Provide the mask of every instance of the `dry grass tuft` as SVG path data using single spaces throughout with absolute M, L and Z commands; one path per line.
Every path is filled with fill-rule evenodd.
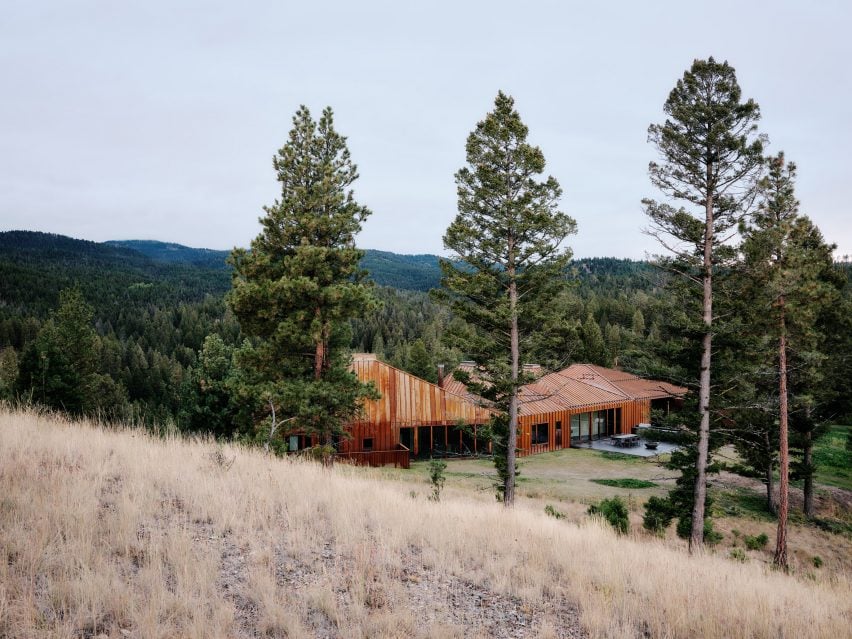
M 325 469 L 308 463 L 270 458 L 258 451 L 174 439 L 158 440 L 136 431 L 112 431 L 24 412 L 0 414 L 0 638 L 55 637 L 419 637 L 527 636 L 532 637 L 842 637 L 852 628 L 852 587 L 843 575 L 821 584 L 712 556 L 689 557 L 662 544 L 619 537 L 594 524 L 579 526 L 555 520 L 522 505 L 511 511 L 449 491 L 439 504 L 409 497 L 408 488 L 350 468 Z

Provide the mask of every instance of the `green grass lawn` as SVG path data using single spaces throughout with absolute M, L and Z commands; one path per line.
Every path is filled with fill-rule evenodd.
M 517 496 L 523 497 L 582 503 L 586 504 L 617 495 L 625 496 L 637 489 L 636 497 L 642 501 L 652 495 L 664 495 L 673 484 L 673 474 L 648 458 L 584 449 L 564 449 L 559 451 L 534 455 L 518 459 L 520 474 L 517 481 Z M 491 491 L 496 480 L 496 472 L 490 458 L 447 459 L 446 486 L 470 490 Z M 395 479 L 428 483 L 428 461 L 413 461 L 409 471 L 394 469 L 379 469 L 382 473 Z
M 846 449 L 847 438 L 852 426 L 848 425 L 832 425 L 829 432 L 817 441 L 814 447 L 814 461 L 817 467 L 815 480 L 817 484 L 821 484 L 838 487 L 847 490 L 852 490 L 852 452 Z

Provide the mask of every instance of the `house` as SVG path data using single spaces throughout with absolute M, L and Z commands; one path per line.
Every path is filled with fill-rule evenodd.
M 615 434 L 630 434 L 635 425 L 650 422 L 651 410 L 660 408 L 667 411 L 680 404 L 687 389 L 660 381 L 644 379 L 626 372 L 589 364 L 574 364 L 562 370 L 542 375 L 540 367 L 533 365 L 524 368 L 528 374 L 539 375 L 535 381 L 522 387 L 520 393 L 518 436 L 519 456 L 557 450 Z M 468 392 L 464 385 L 450 376 L 446 385 L 446 389 L 459 394 Z M 469 373 L 475 369 L 473 363 L 465 362 L 459 367 Z
M 360 417 L 349 425 L 350 437 L 339 442 L 339 455 L 363 464 L 408 466 L 410 456 L 428 457 L 433 454 L 455 453 L 465 455 L 490 452 L 488 441 L 478 436 L 478 429 L 488 422 L 492 413 L 486 401 L 471 392 L 451 374 L 439 384 L 434 384 L 380 361 L 372 354 L 355 354 L 352 366 L 360 381 L 372 381 L 381 394 L 381 399 L 365 401 Z M 625 372 L 588 364 L 574 364 L 560 371 L 545 374 L 536 366 L 526 367 L 526 372 L 540 377 L 521 388 L 518 439 L 519 456 L 556 450 L 614 434 L 630 433 L 637 424 L 649 422 L 652 407 L 667 409 L 679 403 L 686 389 L 664 382 L 644 379 Z M 473 371 L 473 363 L 462 363 L 460 368 Z
M 339 442 L 339 456 L 350 458 L 360 463 L 379 465 L 390 463 L 407 467 L 409 454 L 428 457 L 434 451 L 468 454 L 488 452 L 488 443 L 477 435 L 478 428 L 489 421 L 491 412 L 481 400 L 455 393 L 378 360 L 375 355 L 362 353 L 353 355 L 352 368 L 362 382 L 373 382 L 381 395 L 381 399 L 364 401 L 361 417 L 349 425 L 350 437 Z M 465 429 L 455 428 L 464 423 Z

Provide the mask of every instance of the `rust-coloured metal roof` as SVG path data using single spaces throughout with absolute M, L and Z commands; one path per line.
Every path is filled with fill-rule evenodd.
M 451 393 L 465 397 L 469 401 L 482 405 L 487 405 L 489 402 L 480 396 L 470 392 L 467 386 L 455 378 L 453 371 L 445 377 L 442 387 Z M 455 370 L 460 370 L 470 374 L 475 374 L 475 363 L 464 361 L 459 364 Z
M 687 389 L 664 381 L 647 379 L 621 371 L 590 364 L 585 364 L 584 366 L 595 374 L 607 380 L 629 395 L 637 399 L 657 399 L 669 397 L 682 397 L 687 393 Z
M 591 406 L 644 399 L 656 399 L 668 397 L 682 397 L 688 390 L 662 381 L 644 379 L 626 372 L 589 364 L 573 364 L 565 369 L 544 375 L 535 381 L 522 387 L 520 391 L 520 404 L 519 411 L 521 415 L 532 415 L 569 410 Z M 467 393 L 466 386 L 449 375 L 444 387 L 457 394 L 465 394 L 473 398 L 477 396 Z M 459 368 L 471 373 L 475 369 L 472 363 L 465 362 Z

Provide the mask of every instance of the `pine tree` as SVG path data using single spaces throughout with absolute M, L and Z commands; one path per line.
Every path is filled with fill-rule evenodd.
M 344 435 L 344 424 L 356 415 L 363 398 L 376 396 L 372 386 L 361 384 L 349 368 L 350 318 L 362 313 L 372 302 L 370 289 L 358 264 L 364 253 L 355 247 L 355 236 L 371 211 L 356 202 L 351 186 L 358 176 L 346 145 L 346 139 L 334 130 L 332 109 L 326 108 L 317 123 L 303 106 L 296 112 L 288 140 L 272 161 L 281 187 L 281 198 L 265 209 L 261 233 L 253 240 L 250 251 L 235 249 L 229 259 L 234 268 L 232 289 L 227 299 L 245 334 L 257 340 L 253 348 L 240 349 L 240 366 L 247 369 L 242 376 L 252 389 L 258 411 L 277 409 L 278 420 L 286 420 L 290 430 L 320 437 L 329 451 L 335 435 Z
M 690 550 L 703 546 L 706 487 L 706 470 L 708 465 L 711 415 L 711 376 L 714 324 L 713 304 L 714 278 L 732 255 L 725 242 L 754 196 L 755 183 L 762 164 L 763 139 L 756 135 L 756 123 L 760 116 L 759 106 L 752 100 L 743 102 L 734 69 L 726 63 L 717 63 L 712 57 L 707 60 L 696 60 L 671 92 L 665 104 L 666 122 L 649 126 L 649 139 L 660 153 L 661 161 L 649 163 L 651 182 L 668 197 L 694 207 L 693 211 L 646 199 L 644 203 L 650 222 L 649 233 L 675 255 L 668 265 L 700 286 L 702 293 L 701 318 L 703 325 L 698 385 L 700 422 L 698 436 Z
M 744 230 L 743 250 L 747 275 L 751 284 L 751 301 L 757 308 L 754 318 L 754 330 L 767 338 L 775 352 L 776 405 L 771 408 L 777 417 L 779 438 L 779 477 L 778 524 L 774 564 L 787 569 L 787 532 L 790 462 L 789 458 L 790 376 L 788 361 L 793 352 L 806 356 L 797 368 L 812 378 L 818 374 L 816 370 L 806 371 L 806 360 L 813 369 L 819 360 L 818 349 L 820 338 L 816 321 L 820 306 L 832 300 L 832 289 L 820 276 L 831 267 L 833 246 L 825 245 L 820 234 L 807 217 L 800 216 L 794 190 L 796 166 L 786 162 L 783 153 L 767 159 L 769 173 L 760 183 L 761 202 L 751 222 Z M 810 394 L 805 385 L 799 384 L 798 391 L 805 396 Z
M 581 337 L 583 344 L 584 361 L 590 363 L 605 366 L 610 366 L 609 356 L 602 332 L 598 323 L 590 312 L 581 327 Z
M 231 391 L 230 386 L 233 382 L 233 349 L 226 344 L 218 334 L 207 335 L 198 357 L 198 361 L 188 381 L 182 424 L 184 429 L 193 432 L 210 434 L 216 437 L 231 437 L 237 432 L 236 412 L 231 404 Z
M 77 287 L 60 291 L 59 306 L 41 328 L 36 339 L 28 346 L 22 358 L 20 374 L 18 380 L 18 392 L 28 395 L 41 404 L 77 415 L 94 410 L 97 406 L 97 398 L 92 387 L 96 371 L 98 339 L 92 323 L 94 310 Z
M 406 370 L 419 377 L 433 383 L 437 381 L 437 366 L 430 355 L 423 340 L 419 338 L 413 342 L 408 355 L 408 362 Z
M 575 231 L 575 221 L 557 209 L 561 188 L 553 176 L 537 181 L 545 166 L 543 151 L 527 142 L 528 129 L 522 122 L 511 97 L 499 92 L 493 109 L 468 137 L 466 147 L 467 166 L 457 171 L 458 214 L 444 235 L 444 246 L 454 252 L 454 259 L 441 261 L 443 290 L 437 295 L 449 303 L 456 315 L 469 323 L 471 329 L 455 332 L 455 344 L 477 363 L 478 375 L 468 380 L 473 390 L 493 400 L 500 413 L 493 423 L 495 462 L 501 481 L 497 491 L 506 506 L 514 504 L 515 460 L 519 403 L 518 390 L 525 380 L 522 372 L 531 340 L 551 312 L 549 303 L 564 286 L 566 269 L 571 253 L 562 243 Z
M 631 325 L 631 329 L 635 335 L 639 337 L 643 337 L 645 333 L 645 319 L 643 314 L 641 310 L 637 308 L 632 317 Z

